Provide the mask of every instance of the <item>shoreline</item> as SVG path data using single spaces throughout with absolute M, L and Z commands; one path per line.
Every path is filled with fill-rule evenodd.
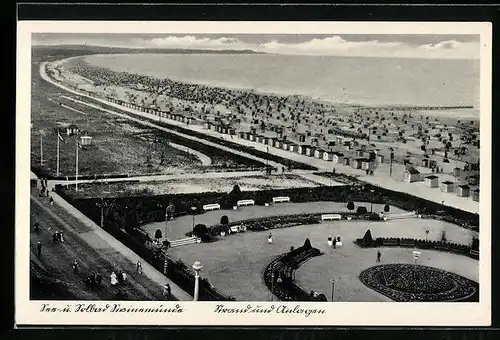
M 328 106 L 328 109 L 363 109 L 367 110 L 374 109 L 383 111 L 394 111 L 398 114 L 403 114 L 409 112 L 420 115 L 445 119 L 464 119 L 468 120 L 479 121 L 479 109 L 471 105 L 419 105 L 406 103 L 396 104 L 398 103 L 376 104 L 360 100 L 358 101 L 352 100 L 344 101 L 288 92 L 287 91 L 259 89 L 231 84 L 222 84 L 209 81 L 194 81 L 181 79 L 173 76 L 163 77 L 155 76 L 148 74 L 135 73 L 124 71 L 118 71 L 110 68 L 98 66 L 87 61 L 87 57 L 100 56 L 121 56 L 124 54 L 92 54 L 72 57 L 49 63 L 54 64 L 58 67 L 71 60 L 79 58 L 89 67 L 94 68 L 101 68 L 116 73 L 124 72 L 132 75 L 145 76 L 160 81 L 170 81 L 189 86 L 205 86 L 211 88 L 232 91 L 238 91 L 246 93 L 253 93 L 259 96 L 266 96 L 282 98 L 299 98 L 317 104 L 323 104 Z M 453 115 L 445 114 L 451 111 L 470 111 L 465 114 Z M 125 54 L 128 55 L 137 55 L 135 54 Z

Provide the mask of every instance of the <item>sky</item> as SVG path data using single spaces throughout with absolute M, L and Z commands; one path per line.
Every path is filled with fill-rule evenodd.
M 289 34 L 271 35 L 239 34 L 235 35 L 169 34 L 78 34 L 56 33 L 35 33 L 32 38 L 33 45 L 83 44 L 101 46 L 141 48 L 155 48 L 221 50 L 252 50 L 258 52 L 295 55 L 354 56 L 438 59 L 479 59 L 480 51 L 479 35 L 400 35 L 396 34 L 376 35 L 305 35 Z

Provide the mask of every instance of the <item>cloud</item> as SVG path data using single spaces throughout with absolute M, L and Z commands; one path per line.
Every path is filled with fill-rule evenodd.
M 170 36 L 148 40 L 150 46 L 169 48 L 197 49 L 220 50 L 226 49 L 235 50 L 252 50 L 259 52 L 294 55 L 352 56 L 379 57 L 420 58 L 445 59 L 479 59 L 479 44 L 474 42 L 461 42 L 454 40 L 448 40 L 430 44 L 414 45 L 403 42 L 382 42 L 377 40 L 365 41 L 349 41 L 339 36 L 333 36 L 322 38 L 315 38 L 301 43 L 285 43 L 274 40 L 258 44 L 246 43 L 237 38 L 225 37 L 217 38 L 199 37 L 189 36 Z
M 283 54 L 317 55 L 336 56 L 355 56 L 380 57 L 421 58 L 446 59 L 479 59 L 479 44 L 472 42 L 463 43 L 453 40 L 421 45 L 413 45 L 402 42 L 381 42 L 376 40 L 368 41 L 348 41 L 338 36 L 333 36 L 324 38 L 315 38 L 305 42 L 294 44 L 287 44 L 273 41 L 262 44 L 258 47 L 259 51 Z
M 174 48 L 199 49 L 234 49 L 239 50 L 251 47 L 252 46 L 247 46 L 237 38 L 223 37 L 215 39 L 209 38 L 208 37 L 202 38 L 197 37 L 193 36 L 185 36 L 181 37 L 175 36 L 169 36 L 167 37 L 159 38 L 155 38 L 150 40 L 150 44 L 151 44 L 157 47 Z

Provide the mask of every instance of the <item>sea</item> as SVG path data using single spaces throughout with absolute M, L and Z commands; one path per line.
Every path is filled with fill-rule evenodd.
M 284 55 L 272 54 L 194 54 L 134 54 L 94 55 L 85 57 L 88 63 L 109 69 L 213 86 L 252 90 L 258 92 L 292 95 L 301 95 L 332 102 L 376 106 L 394 106 L 399 105 L 422 106 L 474 106 L 472 109 L 426 111 L 426 114 L 459 118 L 479 118 L 480 71 L 479 60 L 456 60 L 388 58 Z

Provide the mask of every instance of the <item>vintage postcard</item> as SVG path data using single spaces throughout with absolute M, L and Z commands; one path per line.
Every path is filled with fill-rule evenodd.
M 18 26 L 16 160 L 16 227 L 15 315 L 17 325 L 331 325 L 489 326 L 491 317 L 491 24 L 478 22 L 80 22 L 19 21 Z

